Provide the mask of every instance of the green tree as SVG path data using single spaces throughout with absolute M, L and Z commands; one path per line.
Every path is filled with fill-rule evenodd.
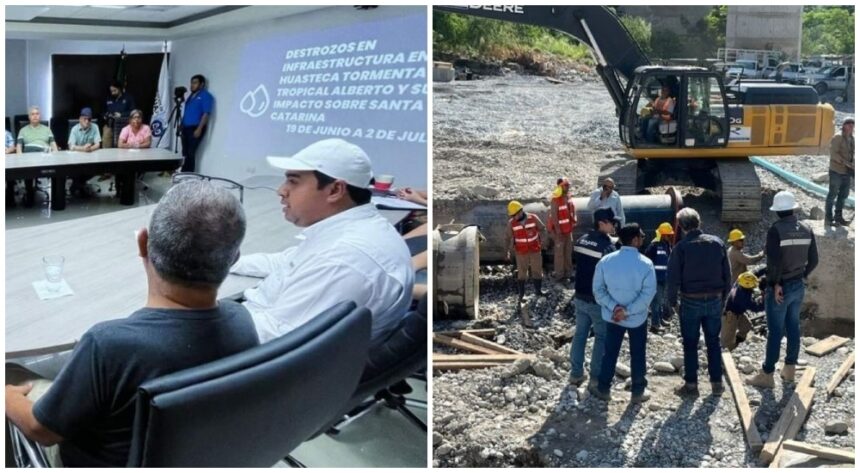
M 841 7 L 827 6 L 815 6 L 813 7 L 805 7 L 803 15 L 802 44 L 802 55 L 828 54 L 854 54 L 854 6 Z
M 630 34 L 634 41 L 639 45 L 646 55 L 649 55 L 653 52 L 651 44 L 652 38 L 652 30 L 651 23 L 641 17 L 629 15 L 625 15 L 620 17 L 621 22 Z

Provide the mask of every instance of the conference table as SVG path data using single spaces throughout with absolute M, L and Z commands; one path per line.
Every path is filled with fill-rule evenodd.
M 6 155 L 5 160 L 6 179 L 51 178 L 51 209 L 56 210 L 65 210 L 66 194 L 65 190 L 66 178 L 81 175 L 90 176 L 108 173 L 116 175 L 117 187 L 120 197 L 120 203 L 124 205 L 135 205 L 135 177 L 137 173 L 175 170 L 182 164 L 182 156 L 162 148 L 130 149 L 108 148 L 90 152 L 68 151 L 59 151 L 47 153 L 33 152 Z
M 146 226 L 156 204 L 152 204 L 90 217 L 6 231 L 6 357 L 13 358 L 69 349 L 90 327 L 99 322 L 128 316 L 146 304 L 147 284 L 143 264 L 138 254 L 135 232 Z M 257 176 L 241 183 L 245 186 L 243 207 L 246 213 L 247 229 L 240 251 L 244 254 L 281 251 L 300 242 L 295 238 L 301 230 L 285 221 L 276 189 L 283 177 Z M 44 256 L 58 254 L 65 257 L 63 277 L 75 294 L 42 301 L 37 295 L 32 283 L 44 279 L 42 260 Z M 245 290 L 257 284 L 260 279 L 230 274 L 219 289 L 219 298 L 236 298 Z M 381 210 L 382 214 L 394 225 L 410 212 L 402 210 Z

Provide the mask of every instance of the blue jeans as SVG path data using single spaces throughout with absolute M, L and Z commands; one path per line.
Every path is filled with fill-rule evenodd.
M 652 326 L 660 326 L 662 319 L 666 313 L 665 294 L 665 283 L 659 282 L 658 281 L 656 293 L 650 304 L 650 308 L 652 320 Z
M 720 337 L 721 327 L 722 297 L 716 297 L 705 299 L 694 299 L 681 296 L 680 311 L 680 325 L 684 356 L 684 380 L 688 383 L 693 384 L 697 383 L 698 361 L 698 347 L 700 328 L 704 334 L 708 364 L 709 378 L 711 382 L 721 382 L 722 376 Z
M 835 198 L 835 217 L 842 220 L 842 211 L 845 201 L 849 194 L 850 190 L 851 174 L 841 174 L 831 170 L 829 173 L 829 191 L 826 197 L 825 211 L 826 221 L 832 221 L 834 217 L 833 207 Z
M 768 330 L 764 365 L 762 366 L 765 373 L 773 373 L 780 354 L 780 344 L 784 334 L 787 339 L 787 344 L 785 364 L 796 366 L 800 347 L 800 311 L 805 292 L 805 288 L 802 278 L 786 282 L 782 285 L 784 301 L 778 305 L 775 300 L 774 290 L 771 286 L 767 288 L 765 302 L 766 317 Z
M 571 377 L 583 377 L 583 368 L 586 344 L 590 328 L 594 328 L 595 335 L 589 372 L 592 379 L 597 379 L 600 372 L 601 361 L 603 357 L 606 328 L 607 323 L 602 319 L 600 306 L 583 300 L 575 297 L 575 330 L 571 346 Z
M 615 369 L 625 332 L 629 333 L 629 344 L 631 359 L 632 394 L 635 396 L 644 393 L 647 386 L 646 373 L 646 357 L 647 320 L 638 327 L 628 328 L 612 323 L 606 323 L 606 336 L 604 352 L 598 384 L 598 391 L 608 393 L 610 389 L 612 380 L 615 374 Z

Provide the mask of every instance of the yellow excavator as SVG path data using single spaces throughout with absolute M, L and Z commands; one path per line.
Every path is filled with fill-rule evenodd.
M 653 65 L 614 13 L 604 6 L 557 6 L 478 5 L 472 6 L 434 6 L 436 10 L 552 28 L 575 38 L 590 47 L 597 61 L 596 69 L 615 104 L 620 138 L 630 160 L 604 173 L 613 177 L 621 194 L 634 194 L 645 188 L 661 185 L 690 184 L 719 192 L 722 202 L 721 219 L 730 223 L 761 220 L 761 186 L 749 156 L 815 155 L 824 154 L 834 133 L 834 109 L 828 104 L 820 104 L 817 92 L 812 87 L 760 81 L 738 81 L 725 85 L 722 73 L 699 67 Z M 670 113 L 652 113 L 664 88 L 673 105 Z M 667 111 L 664 102 L 658 111 Z

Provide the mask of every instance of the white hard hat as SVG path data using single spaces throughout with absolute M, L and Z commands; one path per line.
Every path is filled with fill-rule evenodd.
M 794 210 L 800 206 L 796 203 L 794 195 L 790 192 L 786 191 L 780 191 L 775 195 L 773 200 L 773 204 L 770 208 L 770 210 L 776 212 Z

